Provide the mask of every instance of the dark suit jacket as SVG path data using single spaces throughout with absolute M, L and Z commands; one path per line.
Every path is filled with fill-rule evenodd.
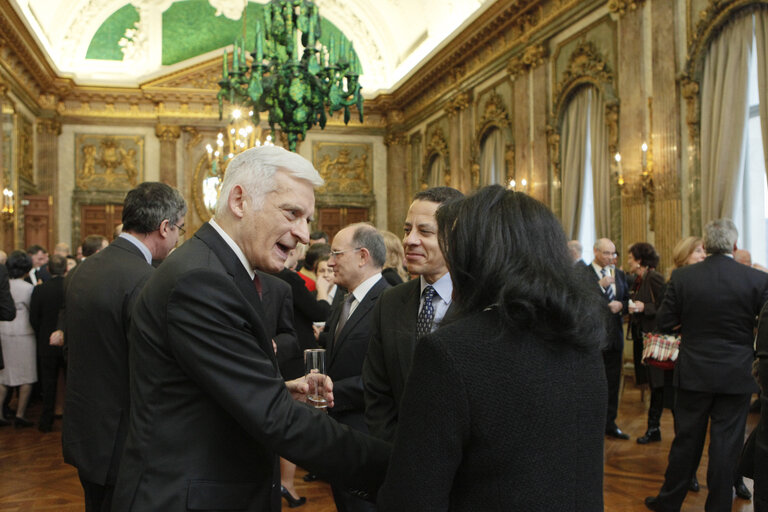
M 623 271 L 619 269 L 614 269 L 615 289 L 615 295 L 614 300 L 620 301 L 624 307 L 619 313 L 613 314 L 607 309 L 608 300 L 602 288 L 598 284 L 597 289 L 601 294 L 605 300 L 606 304 L 607 334 L 608 338 L 603 345 L 603 350 L 608 350 L 623 351 L 623 317 L 627 312 L 629 296 L 627 281 L 626 277 Z M 597 283 L 602 277 L 595 272 L 594 268 L 590 263 L 583 268 L 584 272 L 589 276 Z
M 755 429 L 754 462 L 755 511 L 768 510 L 768 304 L 765 305 L 760 314 L 756 345 L 758 361 L 758 372 L 761 390 L 760 401 L 761 401 L 760 420 Z
M 260 299 L 250 277 L 235 253 L 209 224 L 204 225 L 157 269 L 137 301 L 129 337 L 131 341 L 131 414 L 130 429 L 113 500 L 113 512 L 204 510 L 280 511 L 281 502 L 278 454 L 322 476 L 357 488 L 374 489 L 382 478 L 389 452 L 388 445 L 337 424 L 325 413 L 293 400 L 278 370 Z
M 759 271 L 738 263 L 728 256 L 716 254 L 707 257 L 704 261 L 674 270 L 667 288 L 664 300 L 657 314 L 658 329 L 669 330 L 681 323 L 681 337 L 680 351 L 675 370 L 674 384 L 683 389 L 703 392 L 736 394 L 757 392 L 757 387 L 751 373 L 751 368 L 754 357 L 753 347 L 755 320 L 768 296 L 768 274 Z
M 265 320 L 267 334 L 272 336 L 277 346 L 277 351 L 276 355 L 280 366 L 286 361 L 292 358 L 302 357 L 302 352 L 300 348 L 294 327 L 293 300 L 290 286 L 279 278 L 261 271 L 257 271 L 262 283 L 262 303 L 266 315 Z
M 302 278 L 295 272 L 289 269 L 284 269 L 274 275 L 289 284 L 292 293 L 294 326 L 298 341 L 298 351 L 294 352 L 292 356 L 288 356 L 284 359 L 278 355 L 281 371 L 286 379 L 293 379 L 302 376 L 304 371 L 303 360 L 303 351 L 307 349 L 319 348 L 312 327 L 313 322 L 322 322 L 326 321 L 331 310 L 331 305 L 324 300 L 318 300 L 306 287 Z
M 65 338 L 68 350 L 68 365 L 62 437 L 64 460 L 78 469 L 84 479 L 99 484 L 114 483 L 127 430 L 129 406 L 128 343 L 127 336 L 133 301 L 153 269 L 136 246 L 122 238 L 118 238 L 108 247 L 85 260 L 65 283 Z
M 638 327 L 640 332 L 653 332 L 656 328 L 656 318 L 657 310 L 664 298 L 664 279 L 662 275 L 654 270 L 649 270 L 640 284 L 633 297 L 633 301 L 638 301 L 644 303 L 644 309 L 642 313 L 632 313 L 630 316 L 630 322 Z M 642 342 L 642 338 L 638 341 Z
M 564 340 L 560 343 L 545 343 L 523 327 L 506 328 L 499 320 L 499 313 L 494 308 L 453 321 L 419 340 L 402 401 L 397 437 L 387 477 L 377 500 L 380 512 L 463 511 L 547 511 L 590 512 L 603 510 L 603 456 L 606 407 L 606 383 L 602 358 L 598 349 L 582 350 Z
M 50 334 L 57 328 L 59 312 L 64 300 L 64 276 L 54 276 L 49 280 L 34 288 L 30 303 L 30 322 L 36 334 L 38 357 L 59 357 L 62 353 L 62 348 L 57 346 L 51 346 L 49 342 Z
M 0 321 L 10 321 L 15 319 L 16 313 L 15 303 L 10 293 L 9 279 L 7 269 L 5 265 L 0 265 Z M 0 352 L 0 369 L 4 369 L 4 364 L 1 349 Z
M 382 277 L 375 283 L 355 309 L 344 325 L 337 338 L 333 339 L 343 307 L 343 303 L 333 310 L 319 341 L 328 350 L 327 359 L 327 371 L 334 383 L 335 408 L 329 410 L 330 414 L 339 421 L 367 433 L 364 417 L 365 406 L 362 379 L 362 369 L 372 331 L 373 309 L 382 292 L 390 287 L 389 283 Z
M 365 419 L 371 434 L 384 440 L 393 441 L 398 421 L 398 413 L 406 381 L 410 371 L 416 340 L 416 328 L 420 299 L 420 279 L 416 278 L 385 291 L 374 308 L 372 334 L 363 368 L 363 382 L 365 394 Z M 452 305 L 446 315 L 452 311 Z

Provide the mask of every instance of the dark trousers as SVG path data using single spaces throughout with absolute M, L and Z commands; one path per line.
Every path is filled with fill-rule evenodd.
M 603 357 L 606 376 L 608 389 L 608 404 L 606 422 L 606 429 L 615 427 L 615 420 L 617 416 L 619 397 L 619 392 L 623 358 L 623 350 L 608 349 L 603 351 Z
M 84 491 L 85 499 L 85 512 L 110 512 L 114 488 L 114 484 L 108 485 L 102 485 L 86 480 L 79 474 L 80 481 Z
M 651 388 L 649 409 L 648 414 L 648 428 L 659 428 L 661 416 L 663 411 L 664 399 L 664 390 L 663 386 L 658 388 Z
M 687 493 L 691 477 L 698 463 L 698 456 L 704 446 L 708 423 L 710 428 L 709 461 L 707 475 L 708 496 L 705 505 L 706 512 L 725 512 L 731 510 L 733 495 L 733 476 L 743 442 L 748 408 L 751 394 L 721 394 L 677 389 L 675 416 L 677 431 L 670 450 L 664 484 L 657 498 L 664 511 L 679 511 Z
M 59 371 L 60 368 L 65 368 L 64 358 L 60 355 L 58 356 L 46 356 L 40 358 L 40 380 L 42 391 L 42 395 L 43 407 L 39 421 L 40 426 L 46 428 L 50 428 L 53 422 Z
M 376 512 L 376 507 L 374 503 L 359 498 L 348 492 L 345 487 L 332 484 L 331 487 L 336 507 L 339 512 Z M 340 413 L 336 413 L 329 409 L 329 414 L 334 420 L 351 428 L 367 434 L 368 429 L 364 419 L 364 415 L 363 411 L 347 411 Z

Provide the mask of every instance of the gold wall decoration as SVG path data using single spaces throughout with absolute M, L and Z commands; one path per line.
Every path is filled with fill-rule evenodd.
M 18 165 L 19 177 L 26 180 L 31 184 L 34 184 L 34 154 L 35 149 L 34 138 L 34 134 L 32 122 L 22 115 L 18 115 Z
M 467 91 L 459 91 L 451 98 L 448 101 L 444 108 L 445 113 L 450 117 L 454 116 L 457 113 L 462 111 L 468 107 L 470 103 L 471 99 L 471 92 Z
M 76 188 L 82 190 L 123 191 L 129 190 L 143 180 L 144 166 L 144 136 L 106 136 L 87 134 L 77 134 L 75 139 L 76 155 L 75 163 L 76 167 Z
M 442 185 L 451 186 L 450 165 L 450 157 L 447 140 L 442 127 L 440 126 L 434 126 L 428 130 L 427 145 L 426 143 L 425 154 L 422 165 L 422 175 L 420 180 L 423 189 L 429 186 L 429 177 L 431 164 L 437 158 L 442 158 L 444 161 L 444 177 Z
M 543 63 L 547 56 L 546 48 L 541 44 L 534 44 L 526 47 L 521 55 L 513 56 L 509 61 L 506 69 L 510 76 L 513 81 L 517 76 L 537 67 Z
M 645 0 L 608 0 L 607 5 L 608 10 L 613 13 L 616 13 L 622 16 L 626 14 L 627 11 L 634 11 L 641 7 L 645 2 Z
M 354 143 L 320 142 L 313 142 L 313 164 L 325 181 L 324 185 L 316 189 L 316 195 L 351 196 L 372 196 L 373 173 L 372 168 L 372 144 Z
M 384 138 L 384 144 L 387 146 L 402 145 L 406 145 L 408 142 L 406 134 L 403 132 L 389 132 Z
M 610 67 L 594 43 L 588 40 L 582 40 L 570 56 L 561 80 L 557 85 L 554 92 L 555 104 L 560 107 L 569 94 L 580 85 L 586 83 L 594 83 L 605 95 L 607 87 L 613 89 L 614 76 Z

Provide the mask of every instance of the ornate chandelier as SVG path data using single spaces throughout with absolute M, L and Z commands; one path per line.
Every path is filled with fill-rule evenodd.
M 326 108 L 331 116 L 343 108 L 345 125 L 350 120 L 350 106 L 356 105 L 361 123 L 363 119 L 363 102 L 358 81 L 360 66 L 351 43 L 347 45 L 344 39 L 338 40 L 332 39 L 328 48 L 320 43 L 321 28 L 317 5 L 308 0 L 271 0 L 264 8 L 264 25 L 259 19 L 256 23 L 255 49 L 250 54 L 252 61 L 247 58 L 243 38 L 235 41 L 232 69 L 228 69 L 227 55 L 225 50 L 218 102 L 221 119 L 224 99 L 254 111 L 253 122 L 258 125 L 260 112 L 269 111 L 268 121 L 273 132 L 277 124 L 286 136 L 290 150 L 295 151 L 297 142 L 304 139 L 306 132 L 318 123 L 322 129 L 326 123 Z
M 248 112 L 248 116 L 243 116 L 243 109 L 235 107 L 232 111 L 230 121 L 226 131 L 226 144 L 224 133 L 218 132 L 215 149 L 211 144 L 205 145 L 208 157 L 208 171 L 202 182 L 202 192 L 203 202 L 210 213 L 213 212 L 228 163 L 238 154 L 246 149 L 263 145 L 272 146 L 272 135 L 267 135 L 262 143 L 262 128 L 253 120 L 254 114 L 252 110 Z

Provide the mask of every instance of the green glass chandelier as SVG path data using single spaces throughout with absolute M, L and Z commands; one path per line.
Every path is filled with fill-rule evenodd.
M 256 22 L 255 48 L 250 54 L 252 60 L 249 66 L 243 38 L 235 41 L 232 69 L 228 69 L 227 54 L 225 50 L 218 97 L 220 120 L 225 99 L 232 104 L 254 112 L 252 119 L 256 125 L 260 120 L 258 113 L 267 111 L 269 124 L 273 132 L 277 124 L 286 136 L 290 150 L 295 151 L 297 141 L 304 139 L 306 132 L 318 123 L 323 129 L 327 121 L 326 110 L 332 115 L 343 108 L 345 125 L 350 120 L 350 106 L 356 105 L 361 123 L 363 119 L 363 102 L 359 81 L 360 65 L 351 43 L 347 44 L 344 39 L 331 39 L 328 48 L 320 43 L 321 25 L 317 6 L 309 0 L 271 0 L 264 8 L 264 19 Z

